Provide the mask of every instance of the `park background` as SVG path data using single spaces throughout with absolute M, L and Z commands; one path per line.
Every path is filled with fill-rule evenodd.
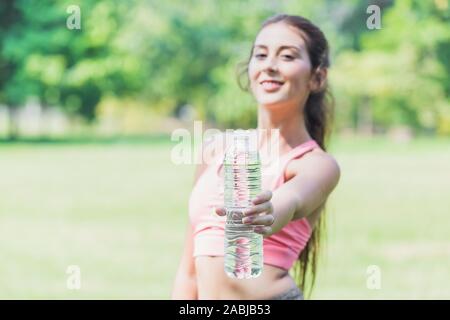
M 188 222 L 188 198 L 193 182 L 194 165 L 176 165 L 171 162 L 172 132 L 179 127 L 193 131 L 193 121 L 202 121 L 203 128 L 250 128 L 256 125 L 256 106 L 250 95 L 237 86 L 235 66 L 248 57 L 253 39 L 262 21 L 275 13 L 301 14 L 323 28 L 331 47 L 330 83 L 336 102 L 335 121 L 328 149 L 341 165 L 341 180 L 328 202 L 328 233 L 313 299 L 450 299 L 450 12 L 448 0 L 310 1 L 181 1 L 105 1 L 83 0 L 59 1 L 3 0 L 0 8 L 0 299 L 168 299 L 183 246 L 185 227 Z M 67 287 L 68 269 L 73 264 L 81 269 L 81 289 L 72 291 Z M 381 8 L 381 29 L 369 29 L 366 23 L 371 14 L 366 11 L 371 4 Z M 382 288 L 372 289 L 367 284 L 372 271 L 371 266 L 378 266 Z M 74 4 L 81 10 L 81 29 L 69 29 Z

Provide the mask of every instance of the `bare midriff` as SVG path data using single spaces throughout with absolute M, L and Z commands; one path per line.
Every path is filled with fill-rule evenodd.
M 198 299 L 203 300 L 221 300 L 225 299 L 234 300 L 265 300 L 284 292 L 296 286 L 295 282 L 287 271 L 277 267 L 264 264 L 262 273 L 259 277 L 250 279 L 235 279 L 228 277 L 224 270 L 224 258 L 221 256 L 199 256 L 195 258 Z

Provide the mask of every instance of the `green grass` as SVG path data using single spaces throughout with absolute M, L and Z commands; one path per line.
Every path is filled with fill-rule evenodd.
M 30 143 L 0 144 L 0 298 L 51 299 L 168 299 L 182 247 L 187 216 L 188 197 L 193 181 L 193 166 L 175 166 L 170 161 L 171 144 L 159 141 L 136 143 Z M 330 151 L 340 163 L 342 174 L 340 183 L 328 201 L 328 238 L 313 299 L 341 299 L 450 298 L 450 141 L 423 139 L 407 144 L 397 144 L 384 139 L 341 139 L 333 141 Z M 68 290 L 66 269 L 70 264 L 81 267 L 81 290 Z M 378 265 L 381 270 L 381 290 L 369 290 L 366 285 L 368 265 Z

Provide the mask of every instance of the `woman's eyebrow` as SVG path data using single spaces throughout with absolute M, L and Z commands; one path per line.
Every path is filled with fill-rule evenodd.
M 289 45 L 282 45 L 276 50 L 279 51 L 286 49 L 294 49 L 300 52 L 301 52 L 301 48 L 297 46 Z M 267 49 L 268 47 L 266 45 L 258 44 L 254 46 L 254 48 L 258 48 Z

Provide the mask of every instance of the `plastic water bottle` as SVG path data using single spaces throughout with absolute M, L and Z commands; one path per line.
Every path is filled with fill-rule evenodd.
M 227 149 L 224 159 L 224 206 L 226 210 L 225 240 L 224 247 L 225 251 L 224 264 L 225 272 L 230 278 L 245 279 L 258 277 L 262 273 L 263 267 L 263 235 L 254 232 L 254 226 L 243 224 L 242 221 L 243 216 L 242 211 L 252 205 L 251 200 L 257 196 L 261 191 L 261 164 L 258 152 L 257 136 L 255 130 L 235 130 L 233 133 L 231 146 Z

